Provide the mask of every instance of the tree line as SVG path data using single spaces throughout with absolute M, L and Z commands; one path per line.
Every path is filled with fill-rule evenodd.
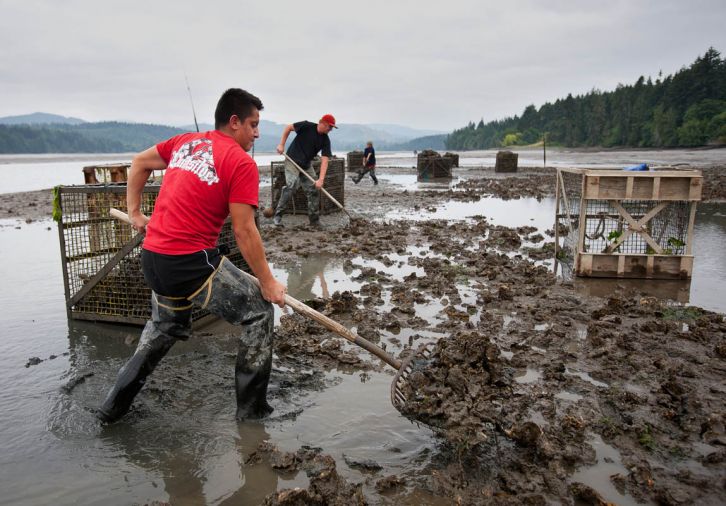
M 21 153 L 115 153 L 140 151 L 162 140 L 183 132 L 183 129 L 161 125 L 139 124 L 116 122 L 100 122 L 79 124 L 0 125 L 0 154 Z
M 726 62 L 714 48 L 710 48 L 703 56 L 699 56 L 690 66 L 664 78 L 660 74 L 655 81 L 641 76 L 633 85 L 619 85 L 614 91 L 604 92 L 594 89 L 585 95 L 571 96 L 542 105 L 539 110 L 533 105 L 527 106 L 521 115 L 484 123 L 482 119 L 475 125 L 472 121 L 465 127 L 454 131 L 446 138 L 446 148 L 454 150 L 482 149 L 535 144 L 545 139 L 548 144 L 570 147 L 693 147 L 714 144 L 726 144 Z

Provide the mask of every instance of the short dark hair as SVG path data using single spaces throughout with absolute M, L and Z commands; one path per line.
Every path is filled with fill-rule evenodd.
M 263 109 L 263 104 L 259 98 L 242 89 L 236 88 L 230 88 L 223 93 L 218 102 L 215 112 L 215 128 L 218 129 L 226 124 L 233 115 L 237 115 L 242 121 L 253 113 L 253 107 L 260 111 Z

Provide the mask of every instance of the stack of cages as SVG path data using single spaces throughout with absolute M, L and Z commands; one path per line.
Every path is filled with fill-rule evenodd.
M 345 204 L 344 198 L 345 180 L 345 160 L 334 156 L 329 161 L 323 188 L 344 207 Z M 282 190 L 286 185 L 284 161 L 271 162 L 271 173 L 272 189 L 271 193 L 272 207 L 276 209 Z M 288 203 L 285 213 L 292 214 L 307 214 L 307 198 L 302 187 L 299 187 Z M 340 211 L 340 209 L 325 196 L 321 195 L 319 201 L 319 211 L 321 215 Z M 321 161 L 317 156 L 312 163 L 316 173 L 319 174 Z M 301 173 L 300 178 L 306 178 Z
M 113 322 L 142 326 L 151 316 L 150 298 L 151 292 L 145 283 L 141 269 L 141 246 L 144 234 L 136 234 L 128 224 L 111 217 L 108 211 L 113 207 L 126 213 L 126 175 L 129 164 L 84 167 L 84 177 L 90 183 L 85 185 L 59 186 L 54 189 L 54 218 L 58 223 L 66 305 L 69 318 L 83 320 Z M 229 259 L 240 268 L 250 272 L 236 244 L 229 220 L 224 224 L 218 244 L 225 244 L 230 248 Z M 152 176 L 142 192 L 141 212 L 150 216 L 160 189 L 161 172 Z M 207 311 L 195 308 L 191 316 L 195 322 L 209 315 Z
M 347 170 L 350 172 L 356 172 L 363 168 L 364 152 L 356 150 L 347 153 L 346 158 Z
M 660 279 L 690 279 L 693 267 L 693 233 L 697 202 L 701 199 L 702 175 L 700 171 L 671 169 L 639 172 L 596 169 L 558 169 L 556 189 L 555 268 L 561 267 L 563 276 L 627 278 Z
M 425 150 L 417 155 L 417 181 L 428 181 L 442 179 L 452 179 L 452 168 L 455 160 L 451 157 L 442 157 L 438 152 L 431 150 Z

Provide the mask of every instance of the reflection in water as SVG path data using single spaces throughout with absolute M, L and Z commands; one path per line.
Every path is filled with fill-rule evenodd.
M 576 291 L 589 296 L 608 297 L 620 291 L 634 291 L 641 294 L 684 304 L 690 301 L 691 280 L 663 280 L 600 278 L 574 278 L 573 282 Z
M 249 459 L 260 443 L 269 439 L 265 426 L 259 423 L 239 423 L 236 434 L 221 434 L 219 438 L 206 434 L 204 439 L 188 433 L 188 438 L 179 438 L 177 431 L 169 431 L 167 427 L 160 427 L 153 433 L 137 425 L 114 425 L 105 427 L 100 436 L 105 445 L 117 448 L 121 453 L 116 457 L 146 471 L 149 476 L 158 476 L 167 497 L 157 498 L 175 505 L 201 505 L 210 503 L 229 504 L 260 504 L 264 497 L 277 489 L 277 474 L 265 463 Z
M 637 505 L 638 503 L 633 497 L 620 493 L 611 482 L 610 477 L 617 474 L 627 476 L 629 472 L 622 462 L 621 456 L 617 449 L 605 443 L 600 435 L 592 433 L 589 437 L 589 442 L 595 450 L 597 461 L 595 465 L 579 469 L 570 479 L 571 483 L 579 482 L 587 484 L 596 490 L 605 500 L 617 505 Z
M 323 255 L 305 258 L 296 264 L 288 269 L 287 287 L 290 295 L 299 300 L 304 301 L 314 299 L 319 296 L 327 299 L 330 295 L 328 289 L 328 285 L 325 278 L 325 272 L 328 268 L 328 264 L 342 264 L 342 260 L 337 262 L 331 257 Z M 314 292 L 314 286 L 317 280 L 319 284 L 320 293 L 317 296 Z

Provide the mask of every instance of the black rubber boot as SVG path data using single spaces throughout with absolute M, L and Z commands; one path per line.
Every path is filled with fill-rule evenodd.
M 129 361 L 120 369 L 114 387 L 109 391 L 103 404 L 97 411 L 97 417 L 104 422 L 109 423 L 116 421 L 127 413 L 135 397 L 144 385 L 147 378 L 177 340 L 187 340 L 191 334 L 191 305 L 188 300 L 181 298 L 168 298 L 152 292 L 152 318 L 147 323 L 141 335 L 136 351 Z
M 271 355 L 261 364 L 254 366 L 255 356 L 244 342 L 240 341 L 235 370 L 235 387 L 237 402 L 236 419 L 239 420 L 264 418 L 274 410 L 267 402 L 266 397 L 272 363 Z
M 139 347 L 136 352 L 131 358 L 119 371 L 115 385 L 108 394 L 103 404 L 97 411 L 97 416 L 102 422 L 111 423 L 117 421 L 128 412 L 135 397 L 144 385 L 147 378 L 177 340 L 173 337 L 160 334 L 147 344 L 149 346 Z M 155 325 L 150 322 L 146 325 Z

